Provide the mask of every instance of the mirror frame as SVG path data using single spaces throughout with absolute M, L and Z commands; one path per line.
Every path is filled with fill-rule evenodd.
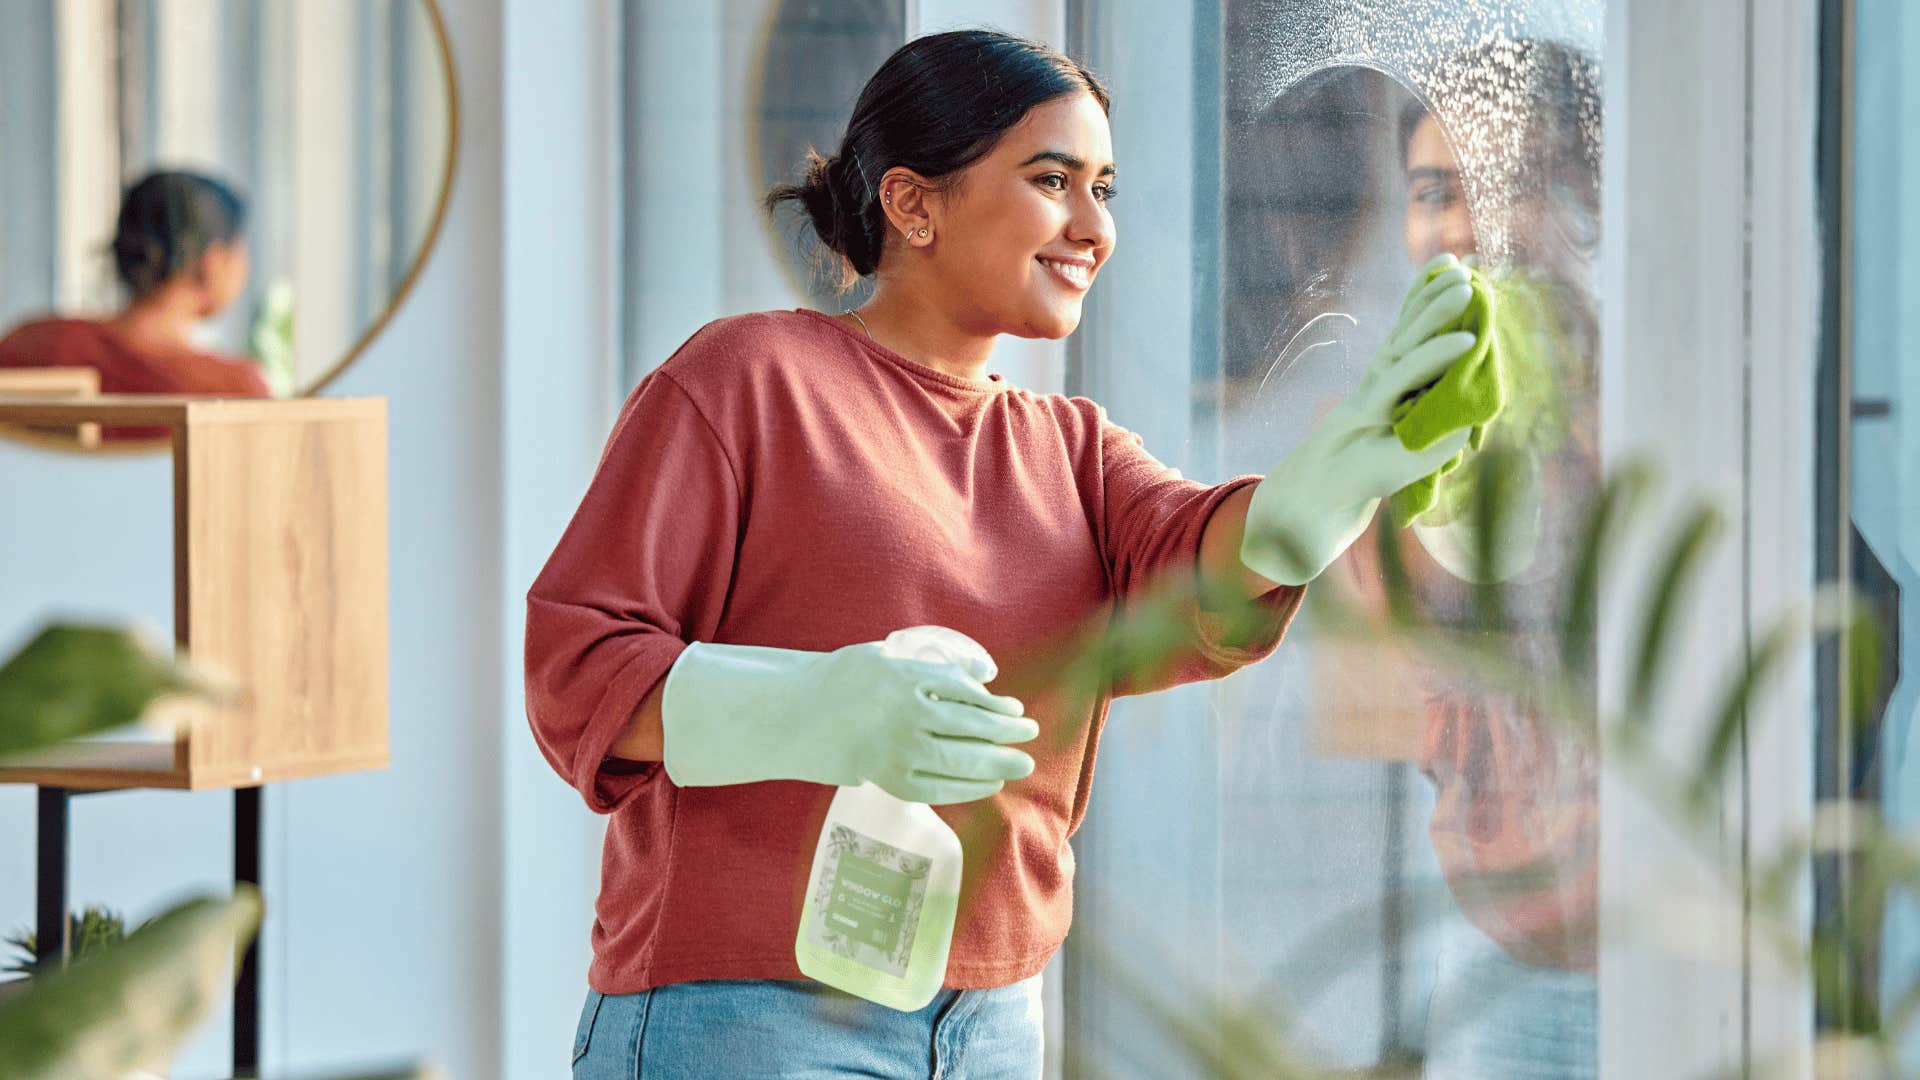
M 408 0 L 422 4 L 441 63 L 442 83 L 447 96 L 447 136 L 437 198 L 418 248 L 379 315 L 351 342 L 344 354 L 321 373 L 314 382 L 286 401 L 317 397 L 366 351 L 377 336 L 389 325 L 418 282 L 441 237 L 452 194 L 461 146 L 461 104 L 458 75 L 452 46 L 440 0 Z M 86 454 L 126 455 L 170 451 L 172 438 L 135 439 L 86 445 L 76 436 L 0 425 L 0 438 L 37 447 Z
M 766 127 L 760 105 L 765 102 L 769 64 L 782 14 L 786 11 L 787 0 L 772 0 L 764 17 L 756 29 L 752 52 L 752 69 L 744 97 L 749 109 L 743 126 L 749 181 L 758 195 L 764 195 L 763 178 L 778 177 L 771 182 L 795 182 L 798 159 L 784 163 L 777 174 L 768 170 Z M 806 259 L 804 266 L 795 266 L 789 255 L 814 251 L 815 242 L 803 220 L 797 233 L 781 230 L 781 215 L 762 212 L 755 197 L 755 222 L 763 235 L 768 252 L 797 299 L 804 303 L 817 300 L 813 290 L 824 283 L 819 278 L 821 270 Z M 903 36 L 900 43 L 889 48 L 889 53 L 913 39 L 913 0 L 885 0 L 901 5 Z M 863 298 L 872 291 L 872 281 L 862 278 L 832 300 L 837 305 Z M 814 148 L 827 155 L 839 152 L 837 144 Z

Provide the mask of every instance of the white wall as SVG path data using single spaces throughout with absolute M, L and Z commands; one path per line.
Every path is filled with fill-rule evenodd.
M 617 385 L 617 244 L 618 90 L 616 1 L 588 0 L 556 5 L 540 0 L 505 0 L 504 237 L 502 326 L 505 342 L 501 422 L 504 561 L 501 580 L 502 789 L 505 796 L 502 878 L 502 1075 L 515 1078 L 563 1076 L 585 987 L 604 818 L 594 814 L 541 757 L 525 720 L 521 657 L 524 596 L 569 519 L 591 477 L 624 388 Z
M 515 878 L 504 859 L 503 702 L 516 661 L 509 655 L 503 537 L 501 29 L 504 8 L 525 7 L 523 0 L 444 0 L 462 91 L 463 145 L 446 229 L 418 287 L 382 336 L 331 392 L 338 395 L 383 395 L 391 402 L 392 768 L 383 772 L 295 782 L 270 789 L 267 801 L 264 1063 L 271 1074 L 311 1074 L 325 1067 L 423 1057 L 461 1078 L 500 1076 L 504 881 Z M 57 455 L 6 444 L 0 455 L 0 638 L 9 643 L 57 608 L 170 625 L 168 468 L 163 457 L 126 460 Z M 220 794 L 131 793 L 88 797 L 75 806 L 72 898 L 107 902 L 143 917 L 186 889 L 223 889 L 230 868 L 231 800 Z M 33 918 L 33 800 L 30 788 L 0 788 L 0 927 L 26 926 Z M 224 1076 L 229 1029 L 223 1018 L 210 1025 L 177 1062 L 177 1077 Z M 563 1075 L 568 1028 L 551 1037 L 553 1069 L 512 1075 Z

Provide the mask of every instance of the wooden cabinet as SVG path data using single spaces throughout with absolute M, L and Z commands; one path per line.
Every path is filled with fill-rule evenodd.
M 100 374 L 96 369 L 81 367 L 47 367 L 43 368 L 0 368 L 0 397 L 62 398 L 96 398 L 100 391 Z M 98 447 L 100 441 L 98 424 L 81 424 L 57 433 L 55 438 L 69 440 L 84 448 Z
M 378 399 L 262 400 L 110 396 L 81 399 L 0 397 L 0 424 L 42 427 L 164 426 L 171 430 L 174 629 L 177 644 L 195 663 L 226 676 L 240 691 L 231 703 L 168 703 L 165 715 L 176 723 L 171 739 L 88 742 L 0 769 L 0 782 L 95 790 L 142 787 L 198 790 L 243 787 L 287 779 L 383 767 L 388 763 L 387 458 L 385 402 Z M 12 507 L 11 512 L 48 520 L 58 508 Z

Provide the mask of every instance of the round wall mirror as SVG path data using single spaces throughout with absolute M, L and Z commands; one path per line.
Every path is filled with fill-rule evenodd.
M 341 374 L 394 316 L 433 249 L 447 205 L 457 153 L 459 109 L 451 50 L 438 0 L 382 0 L 289 4 L 266 0 L 11 0 L 0 11 L 0 393 L 157 393 L 296 397 L 317 394 Z M 151 449 L 165 443 L 133 432 L 102 442 L 108 450 Z M 66 433 L 6 431 L 7 436 L 60 447 L 81 445 Z
M 906 41 L 907 7 L 901 0 L 781 0 L 768 6 L 749 97 L 754 104 L 746 136 L 759 191 L 798 179 L 809 147 L 827 156 L 837 153 L 855 101 L 870 75 Z M 775 254 L 792 292 L 820 311 L 859 307 L 871 292 L 872 283 L 864 279 L 843 295 L 819 263 L 819 252 L 809 239 L 799 214 L 789 207 L 771 225 Z

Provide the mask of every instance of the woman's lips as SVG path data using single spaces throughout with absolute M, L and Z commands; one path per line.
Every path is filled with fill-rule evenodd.
M 1040 256 L 1035 259 L 1051 274 L 1056 281 L 1073 290 L 1083 292 L 1090 288 L 1093 271 L 1092 263 L 1085 263 Z

